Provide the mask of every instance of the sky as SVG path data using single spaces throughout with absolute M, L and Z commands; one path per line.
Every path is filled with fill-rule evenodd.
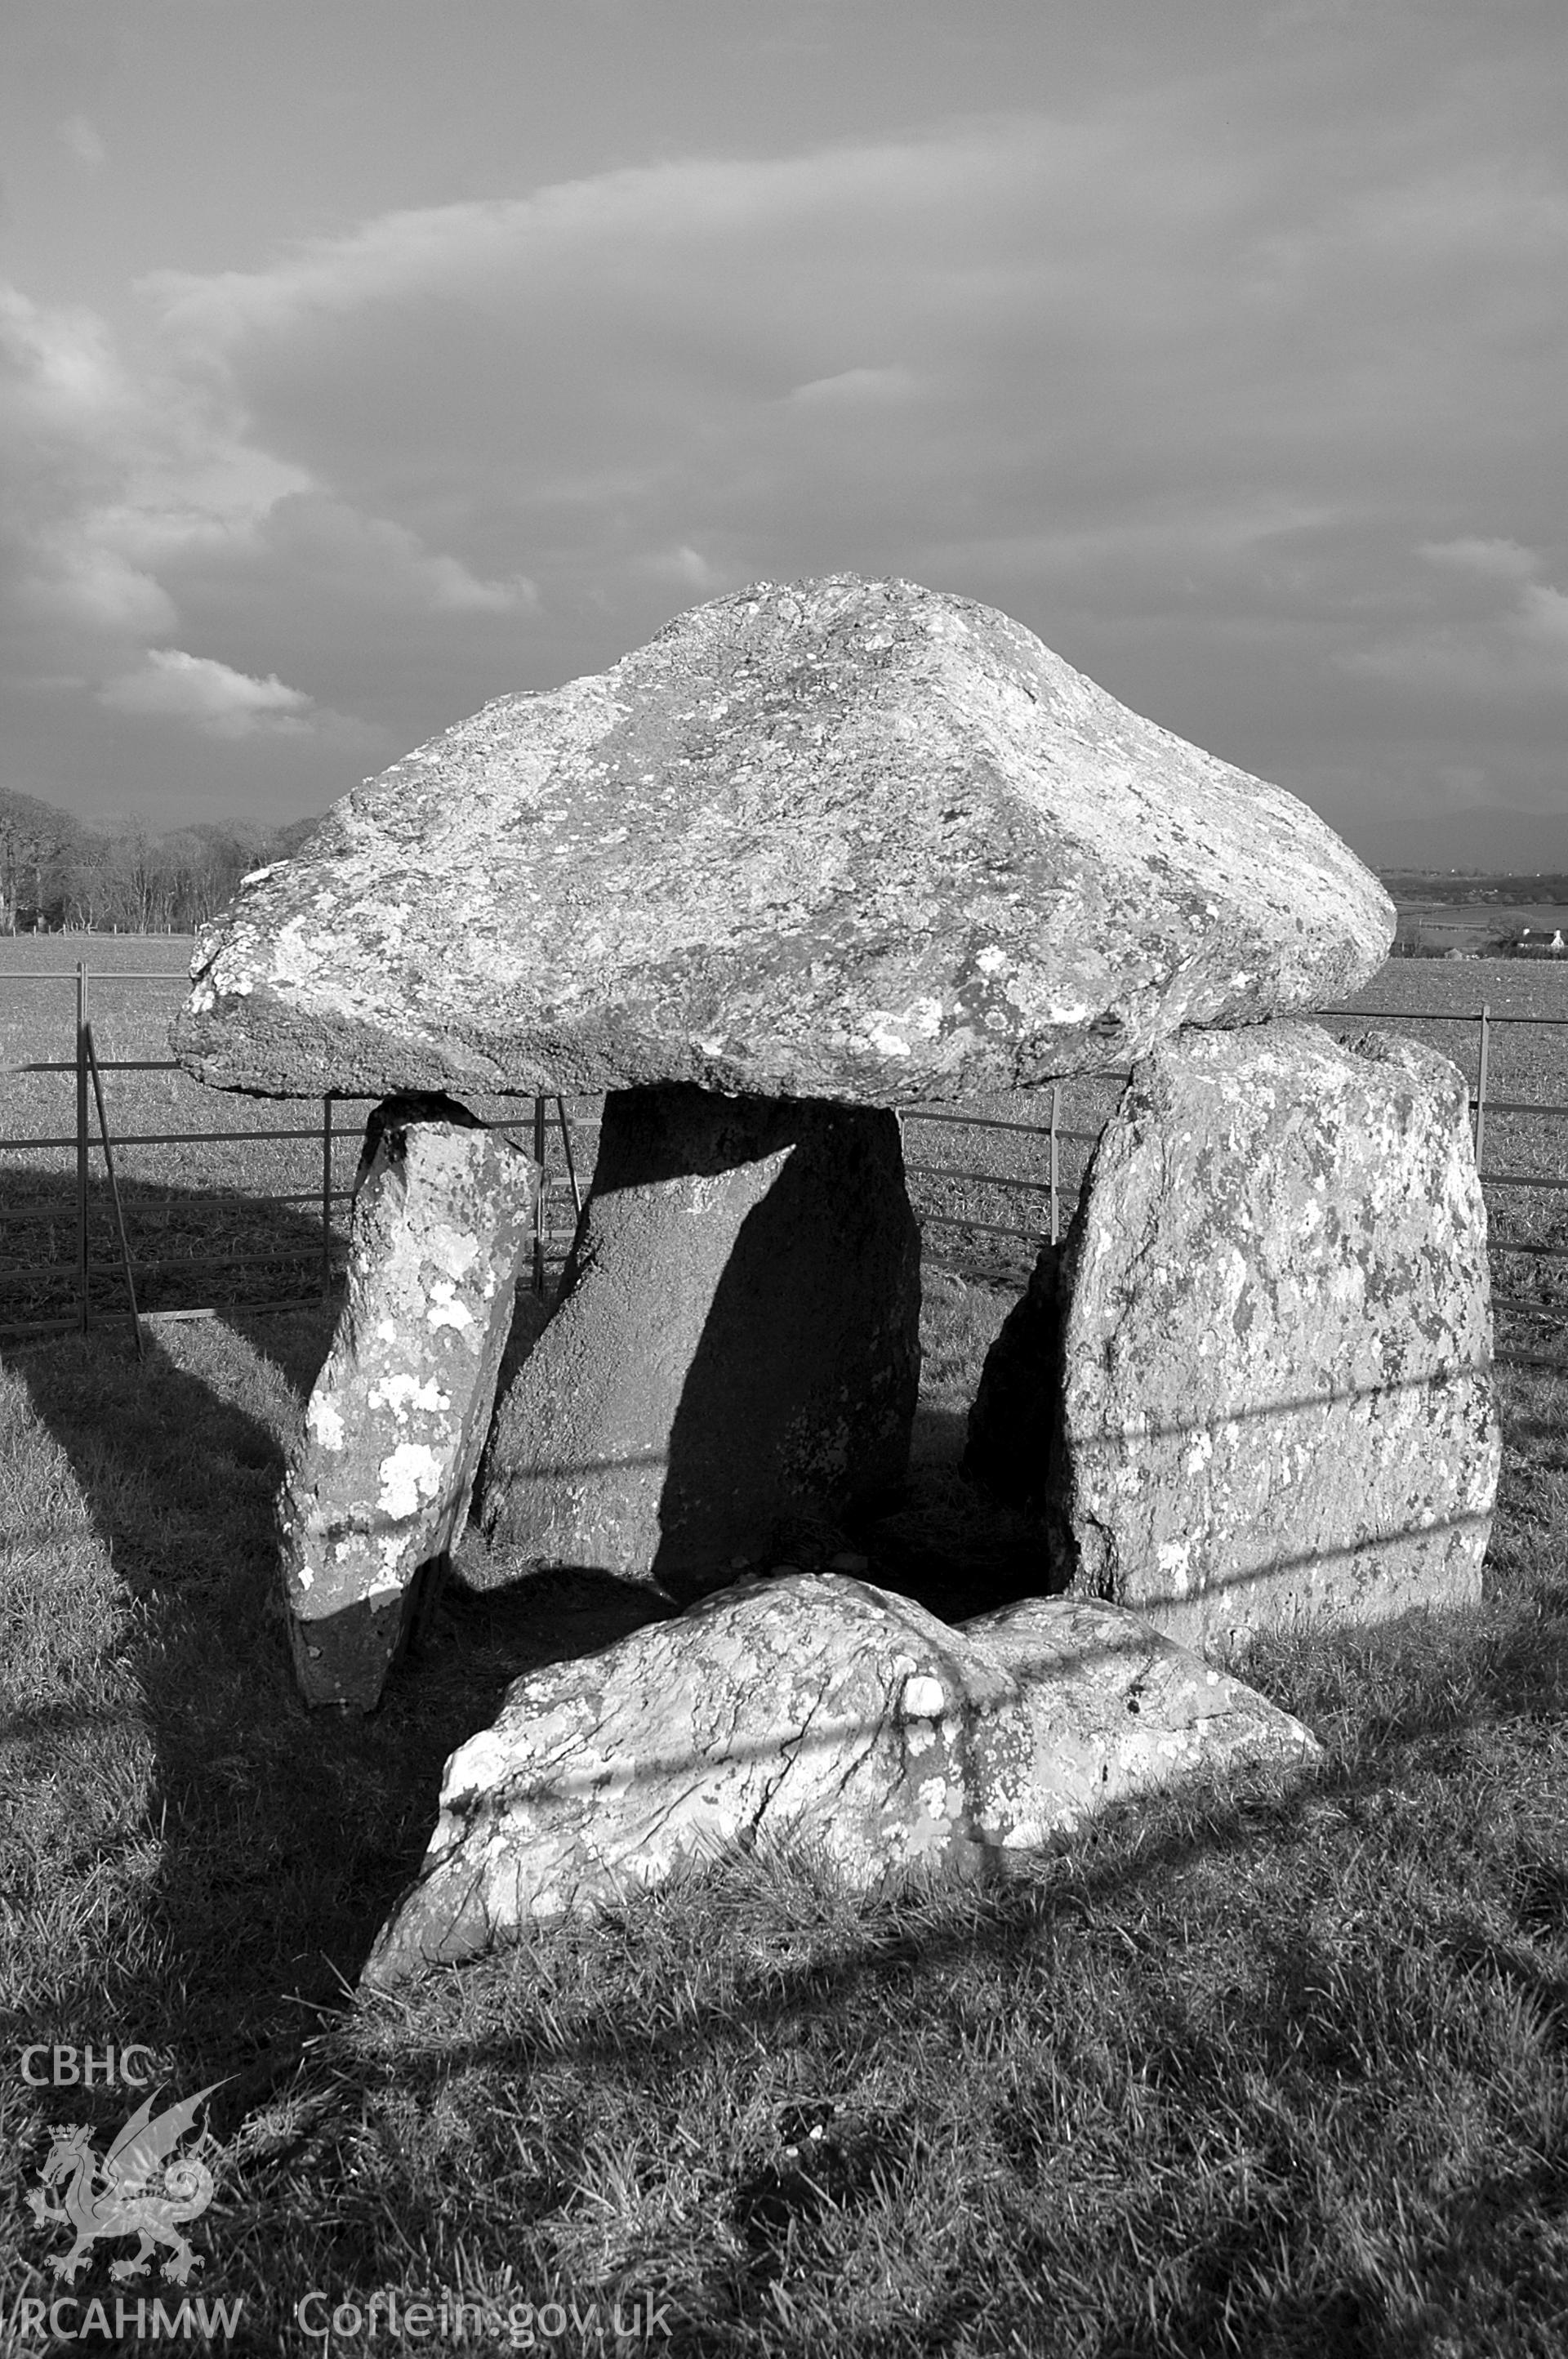
M 908 579 L 1003 608 L 1130 707 L 1303 799 L 1370 860 L 1568 867 L 1568 12 L 1555 0 L 6 0 L 0 49 L 0 784 L 103 821 L 285 821 L 319 810 L 492 697 L 600 670 L 684 608 L 748 583 L 844 571 Z

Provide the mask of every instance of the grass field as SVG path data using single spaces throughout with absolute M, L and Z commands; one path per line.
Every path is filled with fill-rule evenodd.
M 351 2003 L 347 1987 L 428 1835 L 442 1757 L 492 1713 L 515 1670 L 574 1647 L 572 1600 L 457 1593 L 429 1647 L 368 1723 L 308 1717 L 292 1696 L 273 1617 L 271 1497 L 328 1330 L 321 1316 L 232 1318 L 162 1331 L 144 1370 L 114 1342 L 49 1343 L 0 1372 L 0 1453 L 16 1484 L 4 1568 L 6 2046 L 146 2043 L 171 2099 L 213 2083 L 215 2200 L 196 2228 L 204 2294 L 243 2300 L 242 2351 L 325 2352 L 299 2325 L 396 2290 L 512 2321 L 520 2348 L 811 2354 L 1558 2354 L 1568 2329 L 1568 1403 L 1559 1379 L 1506 1375 L 1507 1465 L 1481 1610 L 1256 1654 L 1249 1674 L 1324 1738 L 1325 1761 L 1309 1777 L 1219 1780 L 1113 1816 L 1071 1851 L 893 1906 L 847 1898 L 804 1853 L 730 1860 L 582 1930 L 563 1929 L 391 2000 Z M 35 2088 L 0 2081 L 0 2323 L 56 2290 L 26 2206 L 57 2122 L 118 2125 L 130 2102 L 109 2089 Z M 958 1412 L 1006 1298 L 945 1279 L 928 1289 L 926 1416 Z M 554 2300 L 610 2320 L 657 2308 L 664 2330 L 647 2343 L 525 2318 Z M 392 2332 L 334 2336 L 334 2352 L 463 2347 Z M 78 2289 L 114 2300 L 101 2260 Z

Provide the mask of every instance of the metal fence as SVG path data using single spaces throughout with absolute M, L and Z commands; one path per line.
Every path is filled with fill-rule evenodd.
M 75 1151 L 75 1310 L 69 1318 L 0 1324 L 0 1339 L 14 1340 L 89 1330 L 97 1319 L 117 1315 L 92 1302 L 92 1279 L 108 1276 L 123 1278 L 127 1300 L 124 1315 L 136 1321 L 136 1279 L 172 1274 L 183 1277 L 297 1262 L 316 1269 L 318 1282 L 310 1294 L 228 1299 L 222 1308 L 269 1310 L 299 1310 L 330 1299 L 344 1250 L 334 1211 L 351 1200 L 354 1190 L 339 1183 L 333 1162 L 339 1148 L 361 1147 L 360 1125 L 345 1126 L 336 1109 L 377 1103 L 373 1098 L 323 1097 L 319 1122 L 265 1128 L 160 1131 L 111 1129 L 102 1083 L 103 1073 L 172 1073 L 189 1077 L 178 1060 L 100 1057 L 89 1012 L 92 970 L 81 961 L 73 970 L 0 970 L 0 982 L 72 982 L 75 989 L 75 1054 L 69 1060 L 29 1060 L 10 1069 L 19 1074 L 72 1075 L 75 1082 L 75 1125 L 68 1134 L 0 1136 L 0 1152 Z M 243 1147 L 306 1140 L 320 1145 L 319 1181 L 306 1190 L 246 1190 L 250 1201 L 280 1205 L 307 1204 L 319 1211 L 318 1234 L 311 1245 L 207 1258 L 133 1256 L 126 1237 L 115 1158 L 124 1148 L 222 1144 Z M 581 1204 L 576 1150 L 565 1100 L 535 1097 L 529 1121 L 513 1115 L 486 1120 L 486 1128 L 526 1134 L 541 1174 L 532 1240 L 532 1280 L 536 1292 L 546 1291 L 547 1267 L 562 1259 Z M 92 1159 L 95 1149 L 102 1157 L 119 1248 L 116 1260 L 92 1258 Z M 114 971 L 115 984 L 189 983 L 184 971 Z M 58 1208 L 46 1202 L 5 1207 L 6 1224 L 58 1220 Z M 552 1226 L 548 1209 L 563 1177 L 571 1194 L 573 1223 Z M 561 1146 L 561 1168 L 551 1170 L 549 1147 L 552 1106 Z
M 316 1269 L 316 1286 L 309 1295 L 228 1301 L 224 1309 L 292 1310 L 330 1299 L 342 1248 L 334 1212 L 353 1192 L 335 1179 L 334 1150 L 359 1143 L 359 1130 L 344 1128 L 333 1110 L 373 1100 L 325 1097 L 319 1123 L 261 1130 L 111 1131 L 102 1087 L 103 1073 L 185 1073 L 177 1060 L 98 1057 L 90 1010 L 91 970 L 81 961 L 73 970 L 0 970 L 0 982 L 74 982 L 76 1054 L 70 1060 L 31 1061 L 13 1071 L 75 1077 L 75 1129 L 57 1136 L 0 1136 L 0 1151 L 75 1150 L 75 1309 L 70 1318 L 0 1326 L 0 1339 L 89 1330 L 94 1318 L 110 1315 L 92 1301 L 92 1279 L 114 1272 L 124 1278 L 127 1314 L 135 1321 L 135 1279 L 169 1272 L 189 1275 L 297 1260 Z M 114 1159 L 116 1149 L 229 1142 L 238 1144 L 319 1141 L 320 1181 L 310 1189 L 276 1193 L 247 1190 L 249 1201 L 319 1207 L 319 1234 L 311 1246 L 214 1258 L 134 1259 L 126 1239 Z M 1007 1191 L 1034 1214 L 1027 1221 L 998 1222 L 930 1209 L 918 1213 L 921 1227 L 1015 1241 L 1033 1252 L 1061 1236 L 1065 1198 L 1076 1199 L 1082 1175 L 1067 1180 L 1061 1167 L 1064 1147 L 1092 1150 L 1101 1132 L 1062 1125 L 1062 1085 L 1053 1084 L 1046 1122 L 1030 1123 L 960 1110 L 900 1108 L 901 1125 L 1010 1134 L 1040 1141 L 1046 1168 L 1038 1175 L 1000 1171 L 960 1163 L 905 1161 L 910 1177 Z M 487 1120 L 487 1127 L 526 1135 L 541 1173 L 532 1247 L 532 1282 L 542 1295 L 549 1268 L 562 1262 L 582 1205 L 578 1159 L 568 1099 L 534 1097 L 529 1122 L 507 1114 Z M 1467 1016 L 1443 1009 L 1341 1008 L 1318 1012 L 1319 1020 L 1343 1028 L 1371 1021 L 1473 1023 L 1478 1029 L 1478 1079 L 1470 1099 L 1477 1165 L 1487 1189 L 1563 1190 L 1568 1178 L 1484 1169 L 1487 1114 L 1568 1119 L 1568 1106 L 1493 1099 L 1488 1093 L 1492 1031 L 1498 1025 L 1545 1025 L 1568 1031 L 1568 1018 L 1494 1015 L 1487 1003 Z M 91 1167 L 94 1144 L 102 1154 L 120 1247 L 118 1261 L 94 1261 L 91 1255 Z M 1495 1251 L 1568 1262 L 1568 1245 L 1494 1237 Z M 114 971 L 115 984 L 187 982 L 185 973 Z M 564 1178 L 570 1191 L 572 1223 L 553 1225 L 549 1209 Z M 1496 1308 L 1541 1316 L 1543 1305 L 1494 1291 Z M 7 1223 L 58 1216 L 56 1207 L 22 1205 L 5 1212 Z M 1568 1359 L 1510 1352 L 1516 1364 L 1568 1366 Z M 552 1171 L 549 1155 L 551 1108 L 561 1147 L 561 1169 Z M 1125 1082 L 1124 1071 L 1087 1077 L 1099 1083 Z M 597 1125 L 579 1118 L 578 1138 Z M 98 1138 L 92 1139 L 90 1105 L 97 1116 Z M 584 1107 L 600 1103 L 595 1098 L 570 1101 Z

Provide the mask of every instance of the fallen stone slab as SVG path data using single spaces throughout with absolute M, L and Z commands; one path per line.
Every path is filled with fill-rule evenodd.
M 1059 1261 L 1048 1253 L 991 1350 L 971 1416 L 966 1472 L 1043 1517 L 1059 1585 L 1123 1603 L 1190 1646 L 1225 1650 L 1253 1631 L 1292 1622 L 1380 1619 L 1419 1605 L 1458 1606 L 1477 1601 L 1500 1464 L 1485 1207 L 1476 1169 L 1464 1075 L 1427 1046 L 1378 1030 L 1344 1048 L 1319 1026 L 1281 1021 L 1238 1033 L 1184 1034 L 1139 1066 L 1095 1153 Z
M 499 1553 L 497 1579 L 514 1579 L 519 1560 L 597 1570 L 651 1583 L 680 1602 L 733 1580 L 736 1560 L 755 1562 L 786 1541 L 782 1527 L 801 1515 L 829 1517 L 896 1487 L 905 1475 L 919 1375 L 919 1234 L 906 1190 L 897 1119 L 892 1113 L 811 1102 L 727 1097 L 681 1085 L 611 1093 L 605 1103 L 594 1176 L 553 1315 L 499 1402 L 481 1474 L 480 1525 Z M 465 1577 L 484 1586 L 484 1565 L 474 1562 Z
M 760 585 L 687 612 L 603 674 L 495 701 L 344 799 L 297 855 L 260 874 L 195 951 L 192 991 L 172 1030 L 175 1053 L 207 1084 L 287 1096 L 431 1089 L 556 1094 L 676 1082 L 732 1093 L 912 1104 L 1123 1067 L 1183 1025 L 1235 1025 L 1338 1001 L 1379 969 L 1394 934 L 1394 908 L 1376 878 L 1305 805 L 1134 714 L 1000 611 L 908 582 L 840 576 Z
M 307 1701 L 373 1709 L 416 1606 L 420 1569 L 442 1560 L 464 1525 L 511 1321 L 518 1267 L 530 1234 L 536 1172 L 531 1160 L 460 1105 L 411 1099 L 383 1103 L 366 1126 L 373 1150 L 352 1205 L 346 1296 L 329 1357 L 308 1401 L 303 1432 L 290 1457 L 279 1500 L 281 1572 L 293 1665 Z
M 595 1654 L 527 1674 L 513 1684 L 497 1722 L 460 1748 L 446 1765 L 438 1821 L 419 1875 L 378 1938 L 362 1979 L 384 1988 L 427 1964 L 467 1960 L 534 1922 L 591 1911 L 731 1844 L 805 1832 L 855 1888 L 873 1890 L 914 1865 L 1024 1851 L 1068 1835 L 1106 1805 L 1163 1785 L 1202 1765 L 1311 1762 L 1320 1748 L 1303 1724 L 1116 1607 L 1084 1600 L 1032 1600 L 951 1628 L 908 1600 L 850 1577 L 804 1575 L 741 1584 Z

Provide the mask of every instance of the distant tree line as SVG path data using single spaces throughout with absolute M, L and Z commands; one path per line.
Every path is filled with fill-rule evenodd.
M 319 823 L 315 816 L 276 827 L 249 822 L 203 822 L 158 833 L 134 821 L 110 830 L 97 830 L 41 799 L 0 788 L 0 933 L 75 931 L 197 932 L 232 899 L 244 874 L 293 853 Z

